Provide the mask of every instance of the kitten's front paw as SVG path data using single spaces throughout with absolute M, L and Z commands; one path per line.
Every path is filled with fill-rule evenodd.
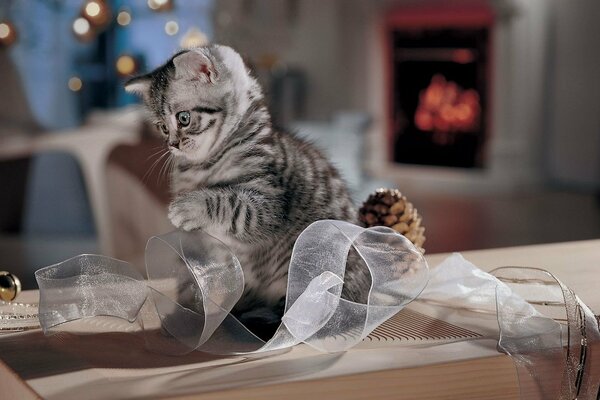
M 187 231 L 195 230 L 201 228 L 201 218 L 198 212 L 197 205 L 184 197 L 178 197 L 169 205 L 168 217 L 172 224 L 178 228 Z

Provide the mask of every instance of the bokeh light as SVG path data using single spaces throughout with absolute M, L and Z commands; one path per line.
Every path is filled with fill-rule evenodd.
M 9 22 L 5 21 L 0 23 L 0 47 L 7 47 L 11 45 L 16 41 L 17 37 L 16 30 L 14 26 Z
M 173 8 L 173 4 L 172 0 L 148 0 L 147 3 L 148 7 L 154 11 L 167 11 Z
M 96 36 L 96 31 L 87 19 L 83 17 L 79 17 L 74 20 L 72 26 L 72 30 L 77 40 L 81 42 L 89 42 L 93 40 Z
M 117 23 L 121 26 L 126 26 L 130 24 L 132 19 L 131 14 L 127 11 L 120 11 L 117 16 Z
M 96 28 L 102 28 L 106 26 L 110 21 L 112 14 L 110 8 L 104 0 L 89 0 L 83 7 L 81 11 L 81 16 L 88 20 L 91 25 Z
M 73 23 L 73 31 L 74 31 L 76 35 L 83 36 L 87 35 L 90 31 L 91 27 L 89 21 L 82 17 L 78 17 Z
M 99 15 L 101 10 L 101 8 L 99 4 L 95 1 L 90 1 L 85 7 L 85 14 L 90 17 L 95 17 Z
M 71 91 L 76 92 L 80 91 L 82 88 L 83 84 L 82 80 L 78 77 L 76 76 L 72 76 L 68 81 L 68 87 Z
M 180 42 L 180 47 L 185 48 L 191 48 L 204 46 L 208 44 L 210 39 L 206 36 L 203 32 L 196 28 L 191 28 L 183 37 Z
M 0 23 L 0 39 L 5 39 L 10 35 L 11 29 L 7 23 Z
M 136 59 L 129 55 L 122 55 L 117 59 L 116 64 L 116 69 L 120 76 L 128 76 L 135 73 L 137 70 L 137 64 Z
M 172 36 L 177 34 L 179 30 L 179 26 L 177 22 L 170 20 L 172 21 L 168 21 L 165 25 L 165 30 L 166 34 Z

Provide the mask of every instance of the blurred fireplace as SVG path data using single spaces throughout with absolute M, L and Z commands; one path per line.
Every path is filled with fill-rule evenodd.
M 488 140 L 490 84 L 491 79 L 490 60 L 490 30 L 493 20 L 493 14 L 486 4 L 474 1 L 451 5 L 444 3 L 401 7 L 388 15 L 386 23 L 386 42 L 388 57 L 389 119 L 389 153 L 392 160 L 397 163 L 469 168 L 482 168 L 486 166 L 486 144 Z

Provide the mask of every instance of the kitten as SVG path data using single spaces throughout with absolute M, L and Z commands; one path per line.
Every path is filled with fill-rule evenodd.
M 245 293 L 232 312 L 258 335 L 264 338 L 270 337 L 279 323 L 285 301 L 288 265 L 294 243 L 298 235 L 312 222 L 324 219 L 335 219 L 355 222 L 356 213 L 344 182 L 337 171 L 317 148 L 293 134 L 273 127 L 270 115 L 264 103 L 262 90 L 255 78 L 251 76 L 240 55 L 227 46 L 213 45 L 179 52 L 162 66 L 145 75 L 134 78 L 126 83 L 126 90 L 141 96 L 154 122 L 161 132 L 174 159 L 171 187 L 174 196 L 168 215 L 173 225 L 184 230 L 201 229 L 225 242 L 240 260 L 245 275 Z M 364 301 L 370 283 L 369 274 L 355 264 L 346 274 L 343 297 L 355 301 Z

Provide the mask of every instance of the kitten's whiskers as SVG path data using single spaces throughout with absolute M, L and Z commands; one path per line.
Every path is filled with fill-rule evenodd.
M 160 145 L 160 146 L 153 147 L 152 150 L 155 151 L 154 153 L 147 157 L 146 161 L 148 161 L 153 157 L 159 154 L 165 150 L 164 145 Z
M 169 156 L 163 164 L 160 169 L 157 178 L 157 183 L 159 182 L 164 173 L 164 175 L 165 179 L 171 173 L 174 166 L 174 159 L 173 155 L 169 152 Z
M 164 152 L 156 159 L 142 178 L 142 181 L 146 181 L 144 180 L 149 176 L 159 163 L 159 162 L 164 160 L 165 156 L 171 155 L 168 149 L 163 149 L 165 150 L 160 150 L 156 153 L 150 156 L 149 158 L 150 158 L 157 155 L 158 154 L 162 151 Z

